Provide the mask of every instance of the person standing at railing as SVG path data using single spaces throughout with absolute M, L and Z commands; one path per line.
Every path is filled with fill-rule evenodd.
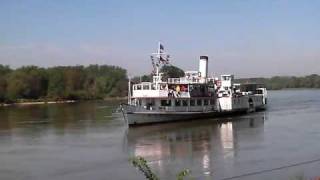
M 180 97 L 180 86 L 178 84 L 176 87 L 176 93 L 177 97 Z

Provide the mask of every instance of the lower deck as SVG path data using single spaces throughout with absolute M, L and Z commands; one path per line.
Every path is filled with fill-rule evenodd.
M 180 99 L 174 98 L 161 99 L 157 98 L 138 98 L 140 99 L 136 99 L 132 100 L 132 104 L 131 109 L 127 110 L 130 112 L 204 112 L 215 111 L 217 110 L 216 103 L 216 99 L 212 98 L 185 98 L 187 99 L 179 98 Z
M 194 119 L 205 118 L 209 118 L 226 114 L 242 112 L 252 112 L 259 109 L 262 109 L 266 106 L 263 103 L 263 96 L 251 95 L 253 96 L 229 97 L 223 97 L 215 99 L 200 98 L 192 99 L 139 99 L 134 102 L 138 105 L 130 105 L 126 107 L 126 120 L 129 125 L 137 124 L 141 124 L 173 121 Z

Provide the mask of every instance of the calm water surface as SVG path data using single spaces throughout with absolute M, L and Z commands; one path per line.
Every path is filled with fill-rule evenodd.
M 191 169 L 191 177 L 197 179 L 289 179 L 302 176 L 309 178 L 320 175 L 320 143 L 320 90 L 285 90 L 285 91 L 269 91 L 269 107 L 267 111 L 239 116 L 146 126 L 127 129 L 121 117 L 111 117 L 111 111 L 118 102 L 91 102 L 71 104 L 41 105 L 21 107 L 12 107 L 0 108 L 0 179 L 12 180 L 27 179 L 51 180 L 58 179 L 78 180 L 83 179 L 97 180 L 108 179 L 143 179 L 143 176 L 127 161 L 131 157 L 137 155 L 145 157 L 154 171 L 163 179 L 174 179 L 177 172 L 186 168 Z M 302 164 L 308 161 L 314 162 Z

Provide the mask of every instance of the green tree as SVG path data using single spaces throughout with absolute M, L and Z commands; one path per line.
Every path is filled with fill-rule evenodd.
M 8 78 L 8 83 L 7 88 L 8 96 L 12 99 L 24 98 L 27 99 L 37 99 L 41 97 L 45 97 L 47 92 L 47 87 L 48 83 L 45 70 L 34 66 L 27 66 L 18 69 L 11 73 Z
M 65 96 L 67 99 L 71 99 L 75 100 L 80 99 L 83 97 L 85 97 L 82 99 L 86 99 L 84 91 L 84 85 L 86 77 L 83 66 L 77 66 L 73 67 L 66 67 L 64 71 L 64 75 L 65 91 Z
M 0 103 L 5 102 L 6 98 L 7 90 L 6 92 L 7 86 L 7 82 L 5 78 L 1 77 L 0 78 Z
M 183 77 L 184 75 L 184 71 L 181 69 L 175 66 L 171 65 L 164 65 L 166 66 L 162 66 L 162 68 L 160 70 L 161 73 L 163 73 L 163 79 L 165 79 L 165 80 L 169 78 L 176 78 Z
M 61 99 L 99 99 L 108 96 L 125 96 L 127 92 L 127 79 L 126 70 L 116 66 L 101 65 L 103 66 L 95 65 L 91 65 L 86 67 L 82 66 L 66 66 L 54 67 L 46 69 L 33 66 L 28 66 L 12 70 L 9 67 L 0 65 L 0 102 L 7 100 L 7 97 L 14 101 L 20 99 L 34 99 L 45 98 L 58 100 Z
M 6 101 L 7 99 L 7 78 L 8 74 L 12 71 L 9 67 L 10 66 L 6 66 L 0 65 L 0 103 L 2 103 Z
M 46 71 L 48 71 L 48 88 L 47 97 L 57 100 L 66 98 L 65 97 L 65 83 L 64 72 L 64 68 L 62 67 L 53 67 L 55 68 L 50 68 Z

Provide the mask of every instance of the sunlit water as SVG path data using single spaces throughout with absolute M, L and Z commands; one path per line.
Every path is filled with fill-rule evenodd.
M 284 91 L 269 91 L 269 107 L 267 111 L 239 116 L 144 126 L 127 129 L 121 115 L 113 118 L 110 113 L 118 102 L 90 102 L 70 104 L 40 105 L 20 107 L 0 107 L 0 179 L 16 180 L 21 179 L 66 179 L 70 180 L 89 179 L 143 179 L 143 175 L 130 165 L 128 158 L 139 155 L 145 157 L 151 167 L 161 179 L 174 179 L 177 173 L 184 169 L 191 169 L 191 177 L 197 179 L 225 179 L 229 178 L 242 179 L 292 179 L 303 176 L 307 178 L 311 178 L 320 175 L 320 162 L 316 160 L 320 158 L 320 90 L 286 90 Z

